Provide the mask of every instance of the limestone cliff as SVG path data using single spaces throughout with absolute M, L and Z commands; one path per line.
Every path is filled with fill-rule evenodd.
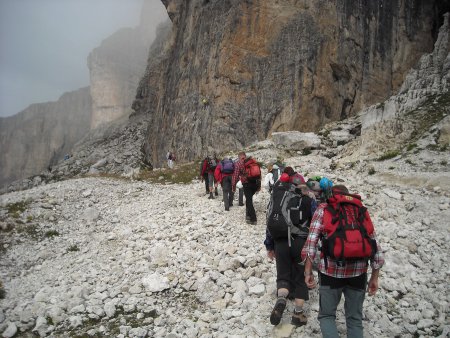
M 190 160 L 212 150 L 220 151 L 239 148 L 268 137 L 274 131 L 296 130 L 305 131 L 316 130 L 326 122 L 343 119 L 374 103 L 382 101 L 398 90 L 408 70 L 416 64 L 422 54 L 431 52 L 444 11 L 449 8 L 449 1 L 385 1 L 339 0 L 335 2 L 320 0 L 285 0 L 281 1 L 253 0 L 162 0 L 173 23 L 173 27 L 169 41 L 157 67 L 153 64 L 148 67 L 159 70 L 141 82 L 134 106 L 151 116 L 144 151 L 148 161 L 156 165 L 161 164 L 168 149 L 174 150 L 180 160 Z M 207 104 L 202 104 L 202 98 L 208 99 Z
M 105 132 L 105 140 L 109 137 L 106 131 L 110 122 L 122 122 L 131 112 L 131 104 L 136 94 L 137 87 L 147 64 L 150 43 L 154 40 L 156 28 L 155 18 L 157 13 L 151 12 L 153 7 L 149 1 L 144 1 L 140 23 L 136 28 L 123 28 L 104 40 L 102 44 L 89 55 L 88 62 L 90 73 L 90 87 L 65 94 L 56 102 L 34 104 L 17 115 L 0 120 L 0 186 L 15 180 L 38 174 L 50 165 L 62 160 L 66 152 L 72 152 L 72 147 L 91 129 L 98 128 L 94 133 L 98 136 L 99 132 Z M 118 127 L 113 125 L 114 130 Z
M 91 129 L 96 129 L 99 125 L 115 121 L 132 113 L 131 106 L 134 99 L 139 82 L 146 68 L 150 45 L 154 39 L 156 25 L 153 21 L 155 16 L 151 13 L 152 9 L 149 1 L 145 1 L 142 12 L 140 24 L 134 28 L 123 28 L 104 40 L 100 46 L 92 51 L 88 58 L 88 65 L 90 72 L 90 86 L 93 105 L 92 114 Z
M 31 105 L 26 109 L 18 114 L 10 117 L 0 118 L 0 185 L 34 174 L 63 158 L 65 153 L 70 152 L 72 146 L 88 132 L 91 114 L 91 100 L 88 87 L 62 95 L 57 102 L 40 103 Z

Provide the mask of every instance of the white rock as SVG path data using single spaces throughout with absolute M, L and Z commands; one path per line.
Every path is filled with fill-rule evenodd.
M 433 326 L 433 322 L 434 323 L 432 319 L 422 319 L 417 323 L 417 327 L 420 329 L 428 328 L 429 327 Z
M 401 200 L 402 199 L 402 195 L 398 192 L 387 188 L 384 188 L 382 191 L 389 197 L 397 200 Z
M 164 290 L 170 288 L 169 281 L 167 278 L 155 272 L 156 273 L 153 273 L 149 274 L 142 278 L 142 284 L 148 291 L 153 292 L 159 292 Z
M 103 310 L 108 318 L 114 317 L 116 311 L 116 307 L 114 303 L 112 302 L 107 302 L 104 306 Z
M 2 333 L 2 337 L 5 338 L 10 338 L 14 336 L 17 332 L 17 327 L 15 323 L 11 322 L 10 322 L 7 327 L 6 330 Z
M 258 284 L 260 285 L 256 285 L 249 288 L 249 294 L 253 294 L 258 296 L 262 296 L 265 292 L 265 286 L 262 284 Z
M 47 321 L 44 317 L 39 316 L 36 320 L 36 322 L 35 326 L 32 331 L 38 332 L 39 336 L 44 337 L 48 328 Z
M 72 329 L 76 328 L 80 326 L 82 326 L 82 320 L 81 316 L 72 316 L 70 317 L 69 318 L 69 327 Z

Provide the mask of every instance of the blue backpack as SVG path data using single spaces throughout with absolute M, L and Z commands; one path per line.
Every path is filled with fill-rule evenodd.
M 232 174 L 234 171 L 235 165 L 234 167 L 234 162 L 230 159 L 223 159 L 225 160 L 221 161 L 221 172 L 227 174 Z

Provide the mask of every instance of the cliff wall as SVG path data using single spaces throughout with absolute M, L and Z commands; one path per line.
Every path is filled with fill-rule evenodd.
M 174 150 L 180 160 L 190 160 L 209 152 L 240 148 L 270 136 L 272 132 L 289 130 L 312 131 L 331 121 L 343 119 L 374 103 L 382 101 L 398 90 L 408 70 L 417 63 L 421 55 L 431 52 L 444 11 L 449 7 L 449 1 L 408 1 L 404 0 L 384 1 L 340 0 L 335 2 L 304 0 L 265 1 L 261 0 L 194 0 L 190 1 L 162 0 L 173 23 L 171 35 L 157 65 L 149 64 L 146 74 L 152 73 L 142 81 L 133 107 L 151 115 L 144 150 L 147 161 L 157 165 L 161 164 L 168 149 Z M 159 70 L 151 73 L 148 68 Z M 207 104 L 201 103 L 205 97 Z
M 10 117 L 0 118 L 0 185 L 35 174 L 62 159 L 66 153 L 70 152 L 74 144 L 78 141 L 88 132 L 91 115 L 91 100 L 88 87 L 66 93 L 56 102 L 41 103 L 31 105 L 26 109 L 18 114 Z

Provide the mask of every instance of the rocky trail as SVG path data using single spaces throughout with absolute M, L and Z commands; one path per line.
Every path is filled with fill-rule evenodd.
M 265 231 L 264 214 L 269 195 L 264 189 L 254 197 L 259 222 L 255 227 L 245 223 L 245 207 L 234 206 L 226 213 L 220 198 L 208 200 L 202 183 L 195 181 L 191 184 L 151 184 L 146 182 L 108 178 L 90 177 L 68 180 L 1 195 L 0 277 L 5 293 L 0 302 L 0 331 L 4 337 L 245 337 L 319 337 L 317 288 L 311 291 L 308 324 L 300 329 L 290 325 L 291 303 L 278 327 L 270 326 L 269 317 L 275 298 L 275 265 L 267 259 L 263 243 Z M 431 173 L 415 169 L 402 158 L 373 163 L 376 173 L 368 174 L 365 162 L 330 170 L 331 160 L 314 152 L 310 155 L 286 158 L 286 162 L 302 173 L 325 175 L 361 193 L 371 213 L 386 259 L 380 278 L 381 288 L 375 297 L 366 297 L 364 312 L 364 326 L 367 337 L 447 337 L 450 331 L 449 314 L 449 247 L 450 191 L 448 187 L 448 169 L 439 157 L 445 158 L 445 153 L 426 153 L 437 160 L 425 166 L 442 185 L 410 185 L 394 178 L 404 175 L 426 179 Z M 274 155 L 263 148 L 251 154 L 262 160 Z M 342 303 L 338 313 L 339 330 L 346 331 Z

